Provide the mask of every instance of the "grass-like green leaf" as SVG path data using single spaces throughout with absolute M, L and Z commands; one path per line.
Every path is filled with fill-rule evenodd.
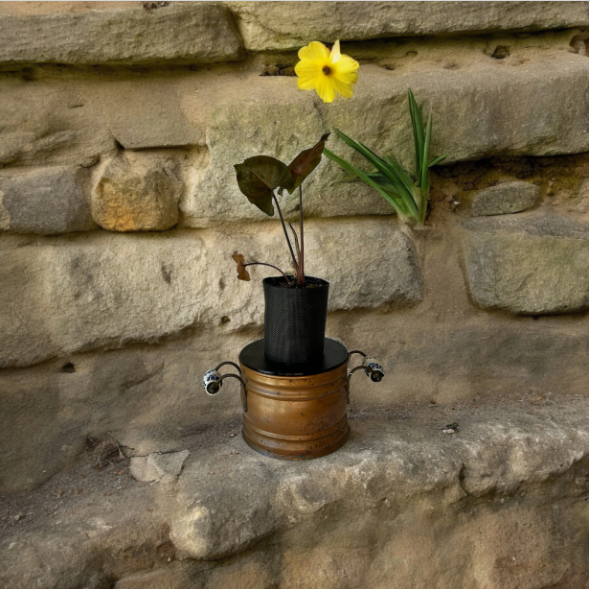
M 324 154 L 337 163 L 345 170 L 354 174 L 374 189 L 390 203 L 401 216 L 410 217 L 423 224 L 426 217 L 430 190 L 429 179 L 429 169 L 444 160 L 446 156 L 440 156 L 429 162 L 429 157 L 432 129 L 432 114 L 429 115 L 425 127 L 423 122 L 422 111 L 410 89 L 408 93 L 408 103 L 414 140 L 415 162 L 415 176 L 413 177 L 405 170 L 393 156 L 380 157 L 364 144 L 353 140 L 341 131 L 336 130 L 337 136 L 350 147 L 359 153 L 374 167 L 376 171 L 365 173 L 325 148 Z
M 403 216 L 408 216 L 408 210 L 403 210 L 393 197 L 386 192 L 378 183 L 374 181 L 366 174 L 354 166 L 330 151 L 326 148 L 324 148 L 324 155 L 333 160 L 344 169 L 355 174 L 367 184 L 373 188 L 391 204 L 398 213 Z
M 410 212 L 412 216 L 417 215 L 418 211 L 412 194 L 413 188 L 413 184 L 407 174 L 400 168 L 403 174 L 397 174 L 395 169 L 366 146 L 361 143 L 358 143 L 337 129 L 336 131 L 337 136 L 359 153 L 377 169 L 387 177 L 396 188 Z
M 418 106 L 411 88 L 408 91 L 408 100 L 413 132 L 415 148 L 415 170 L 416 178 L 420 178 L 421 174 L 424 148 L 424 132 L 420 106 Z

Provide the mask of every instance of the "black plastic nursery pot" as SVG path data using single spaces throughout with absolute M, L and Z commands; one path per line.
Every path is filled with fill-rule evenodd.
M 287 287 L 284 277 L 270 277 L 263 280 L 265 303 L 264 336 L 264 355 L 269 361 L 291 364 L 315 363 L 322 360 L 324 349 L 329 287 L 329 282 L 306 275 L 304 287 Z

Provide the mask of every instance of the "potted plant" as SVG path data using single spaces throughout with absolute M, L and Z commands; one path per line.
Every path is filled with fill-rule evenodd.
M 281 275 L 263 279 L 263 286 L 265 299 L 264 340 L 265 356 L 269 361 L 292 364 L 315 363 L 323 357 L 329 286 L 328 282 L 323 279 L 305 275 L 304 209 L 303 204 L 302 183 L 319 164 L 329 134 L 325 134 L 314 146 L 299 153 L 288 166 L 271 156 L 255 156 L 235 165 L 239 189 L 250 201 L 267 215 L 272 216 L 278 211 L 293 268 L 292 272 L 285 272 L 273 264 L 257 261 L 247 261 L 241 253 L 234 253 L 233 258 L 237 264 L 238 279 L 251 280 L 247 267 L 255 265 L 269 266 L 277 270 Z M 292 194 L 295 190 L 299 190 L 299 234 L 292 223 L 286 223 L 275 191 L 282 193 L 283 189 Z

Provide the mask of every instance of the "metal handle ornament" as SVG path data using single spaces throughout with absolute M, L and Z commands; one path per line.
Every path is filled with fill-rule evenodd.
M 359 370 L 364 370 L 366 376 L 370 378 L 372 382 L 380 382 L 384 377 L 384 370 L 382 366 L 375 357 L 370 356 L 359 350 L 356 350 L 349 352 L 349 358 L 354 354 L 359 354 L 364 357 L 362 364 L 357 366 L 350 370 L 347 376 L 347 400 L 350 404 L 350 380 L 353 373 Z
M 243 411 L 247 413 L 247 389 L 239 366 L 232 362 L 226 361 L 219 364 L 216 368 L 209 370 L 204 374 L 202 382 L 206 393 L 210 396 L 215 396 L 220 390 L 223 384 L 223 380 L 234 377 L 241 383 Z M 239 374 L 229 373 L 222 375 L 218 370 L 225 365 L 230 365 L 236 368 Z

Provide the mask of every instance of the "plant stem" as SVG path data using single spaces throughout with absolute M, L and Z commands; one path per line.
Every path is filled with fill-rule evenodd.
M 289 226 L 293 234 L 295 244 L 296 254 L 297 252 L 298 262 L 301 267 L 301 251 L 300 249 L 298 237 L 296 232 L 292 224 L 293 223 L 289 223 Z
M 303 210 L 302 187 L 300 183 L 299 188 L 299 202 L 300 224 L 300 236 L 301 240 L 300 249 L 301 254 L 300 257 L 300 267 L 298 273 L 299 284 L 304 284 L 305 280 L 304 259 L 304 229 Z
M 298 262 L 296 259 L 295 254 L 292 247 L 281 210 L 278 201 L 273 191 L 273 198 L 279 214 L 285 236 L 291 255 L 294 266 L 295 272 L 298 276 L 299 272 L 299 267 Z
M 262 265 L 267 266 L 273 268 L 281 273 L 285 279 L 288 284 L 289 280 L 286 274 L 279 268 L 273 265 L 267 263 L 257 262 L 251 262 L 249 263 L 243 264 L 243 267 L 245 267 L 253 265 Z

